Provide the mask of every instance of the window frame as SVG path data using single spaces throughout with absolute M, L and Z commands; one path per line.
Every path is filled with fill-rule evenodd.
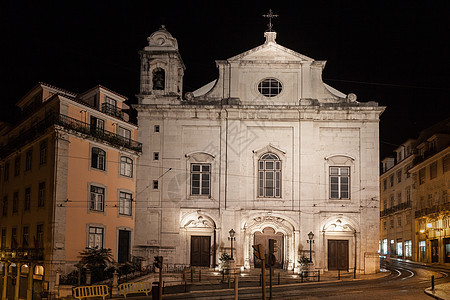
M 106 169 L 106 151 L 98 147 L 92 147 L 91 150 L 91 168 L 103 171 L 107 170 Z
M 2 229 L 1 227 L 0 239 L 0 243 L 1 243 L 0 247 L 1 249 L 5 249 L 7 248 L 6 245 L 7 232 L 7 228 L 3 227 Z
M 438 170 L 437 161 L 435 161 L 429 165 L 429 172 L 430 172 L 429 176 L 430 180 L 431 180 L 437 177 Z
M 12 211 L 13 215 L 14 213 L 18 213 L 19 207 L 19 193 L 18 191 L 14 191 L 13 193 L 12 206 Z
M 36 227 L 36 244 L 37 242 L 36 246 L 35 244 L 36 248 L 44 248 L 44 224 L 37 224 Z
M 8 213 L 8 196 L 6 195 L 3 196 L 2 205 L 2 215 L 3 217 L 7 217 Z
M 9 181 L 9 165 L 10 167 L 9 161 L 4 164 L 4 168 L 3 181 L 5 182 Z
M 272 98 L 278 96 L 282 93 L 283 89 L 283 85 L 281 81 L 278 79 L 271 77 L 267 77 L 269 78 L 265 78 L 258 82 L 257 89 L 258 93 L 262 95 L 267 98 Z
M 20 175 L 20 160 L 21 156 L 19 155 L 15 157 L 14 164 L 14 175 L 15 177 Z
M 257 196 L 260 198 L 282 198 L 282 161 L 280 158 L 280 156 L 272 152 L 269 152 L 262 154 L 257 163 Z
M 418 172 L 418 177 L 419 185 L 421 185 L 425 183 L 425 178 L 426 174 L 425 167 L 421 168 Z
M 46 183 L 44 180 L 43 182 L 39 182 L 38 187 L 38 201 L 37 206 L 40 207 L 44 207 L 45 205 L 46 187 Z
M 25 187 L 24 200 L 24 211 L 30 211 L 31 209 L 31 187 L 27 187 L 26 189 Z
M 105 198 L 106 191 L 105 187 L 103 187 L 93 184 L 90 185 L 89 194 L 90 195 L 89 202 L 89 211 L 94 212 L 105 212 L 106 200 L 106 196 Z
M 30 244 L 29 243 L 29 237 L 30 235 L 29 226 L 23 226 L 22 229 L 22 247 L 25 248 L 29 248 Z
M 211 197 L 211 163 L 200 163 L 196 162 L 190 164 L 190 196 L 206 196 Z M 197 171 L 197 167 L 199 167 Z
M 39 149 L 40 149 L 39 154 L 39 165 L 43 165 L 47 163 L 48 144 L 47 140 L 43 140 L 45 141 L 40 142 Z
M 351 167 L 349 166 L 329 166 L 329 199 L 332 200 L 350 200 L 351 198 L 351 189 L 350 191 L 351 183 Z M 343 184 L 341 180 L 345 178 L 347 178 L 347 182 L 346 184 L 347 188 L 345 192 L 341 189 L 345 186 L 345 181 Z M 332 174 L 332 169 L 337 169 L 339 173 L 335 174 Z M 332 193 L 334 192 L 335 190 L 337 193 L 337 197 L 334 197 Z M 333 184 L 337 186 L 337 190 L 332 188 Z M 337 182 L 333 182 L 332 178 L 337 178 Z M 345 169 L 347 170 L 347 174 L 341 172 Z M 346 197 L 342 195 L 346 192 L 347 193 L 347 197 Z
M 132 214 L 133 204 L 132 206 L 133 200 L 133 194 L 125 191 L 119 191 L 119 215 L 128 216 L 130 216 L 134 215 Z M 128 213 L 126 213 L 126 210 L 128 210 Z
M 29 149 L 26 153 L 25 170 L 25 171 L 29 171 L 32 170 L 32 157 L 33 153 L 32 149 Z
M 104 247 L 105 228 L 104 227 L 89 225 L 88 228 L 87 247 L 87 248 L 92 249 L 103 249 Z M 99 235 L 101 244 L 99 248 L 96 240 L 97 235 L 98 237 Z M 92 245 L 91 242 L 91 236 L 92 238 Z
M 397 178 L 397 183 L 401 183 L 402 179 L 402 170 L 400 170 L 402 169 L 398 170 L 396 174 Z
M 123 176 L 132 178 L 133 176 L 134 162 L 132 158 L 125 156 L 121 156 L 120 159 L 120 171 L 119 169 L 120 175 L 122 175 Z

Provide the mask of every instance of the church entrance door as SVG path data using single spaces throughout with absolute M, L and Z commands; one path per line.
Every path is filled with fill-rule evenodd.
M 269 239 L 273 239 L 276 240 L 276 247 L 274 255 L 275 255 L 276 261 L 274 268 L 283 268 L 283 239 L 284 235 L 281 232 L 275 233 L 274 229 L 269 227 L 264 228 L 262 233 L 260 232 L 255 232 L 254 237 L 254 245 L 262 244 L 264 248 L 266 256 L 266 263 L 269 252 Z M 255 258 L 254 263 L 254 268 L 261 268 L 261 260 Z
M 349 265 L 349 253 L 348 240 L 328 240 L 328 270 L 344 270 L 348 271 Z
M 191 266 L 201 266 L 210 267 L 210 261 L 211 253 L 210 255 L 211 241 L 211 236 L 191 236 Z

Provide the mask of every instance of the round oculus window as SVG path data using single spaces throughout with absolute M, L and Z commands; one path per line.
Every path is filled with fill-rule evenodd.
M 258 92 L 267 97 L 272 97 L 276 96 L 280 94 L 282 90 L 282 86 L 281 82 L 274 78 L 269 78 L 262 80 L 258 85 Z

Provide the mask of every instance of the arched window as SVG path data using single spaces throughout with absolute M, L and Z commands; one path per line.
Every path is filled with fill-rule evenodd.
M 276 96 L 280 94 L 282 90 L 282 85 L 280 81 L 274 78 L 267 78 L 258 83 L 258 92 L 267 97 L 272 97 Z
M 101 170 L 105 170 L 106 152 L 103 150 L 99 148 L 94 147 L 93 149 L 92 147 L 91 163 L 91 167 L 94 168 Z
M 267 153 L 260 158 L 258 162 L 258 197 L 281 197 L 281 162 L 278 156 L 272 153 Z
M 153 90 L 164 90 L 165 88 L 165 73 L 164 69 L 160 68 L 156 68 L 153 72 L 153 79 L 152 77 L 153 84 Z
M 444 218 L 443 216 L 442 223 L 442 227 L 443 229 L 450 228 L 450 216 L 445 216 Z
M 121 157 L 120 168 L 120 174 L 124 176 L 131 177 L 133 176 L 133 161 L 132 159 L 128 157 L 123 156 Z

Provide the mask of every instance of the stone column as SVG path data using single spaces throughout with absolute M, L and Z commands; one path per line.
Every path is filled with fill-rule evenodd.
M 91 283 L 91 271 L 88 269 L 86 269 L 86 285 L 90 285 Z
M 30 263 L 29 266 L 28 278 L 27 293 L 27 300 L 32 300 L 33 288 L 33 273 L 34 267 L 35 265 Z
M 6 299 L 7 285 L 8 271 L 9 267 L 9 263 L 5 262 L 4 264 L 3 279 L 3 284 L 2 295 L 1 299 Z
M 118 284 L 118 273 L 116 269 L 113 274 L 112 292 L 112 294 L 113 298 L 114 296 L 118 296 L 119 295 Z
M 16 266 L 17 266 L 16 275 L 16 284 L 14 290 L 14 300 L 19 300 L 20 276 L 20 270 L 22 265 L 21 263 L 17 263 Z
M 59 298 L 59 288 L 60 282 L 61 270 L 59 269 L 57 269 L 55 274 L 55 278 L 54 293 L 56 293 L 57 297 Z

